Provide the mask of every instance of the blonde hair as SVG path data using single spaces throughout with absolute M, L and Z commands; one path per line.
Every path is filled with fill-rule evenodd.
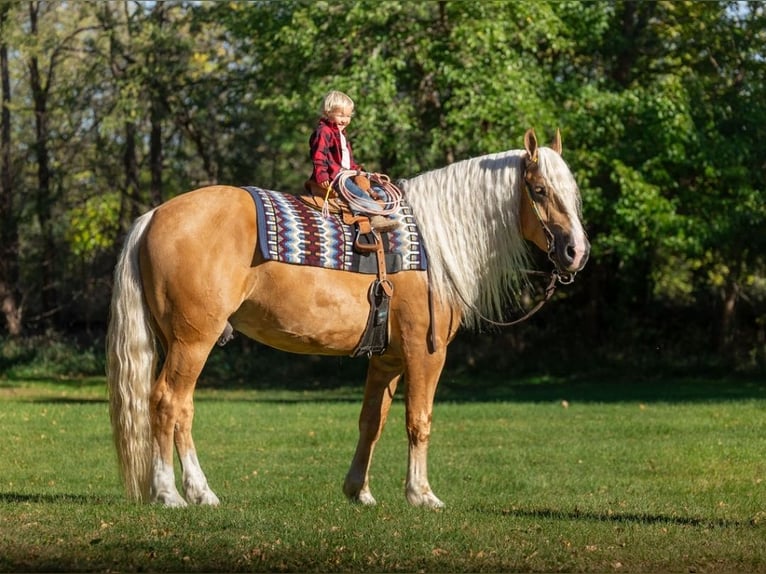
M 353 111 L 354 105 L 354 101 L 346 94 L 336 90 L 332 90 L 325 95 L 320 112 L 322 116 L 327 117 L 331 112 L 337 108 L 351 107 Z

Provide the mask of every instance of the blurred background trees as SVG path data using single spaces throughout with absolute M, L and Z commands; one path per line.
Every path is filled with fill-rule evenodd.
M 762 367 L 766 361 L 766 182 L 766 94 L 764 89 L 766 9 L 760 2 L 616 0 L 612 1 L 414 2 L 399 0 L 239 2 L 33 1 L 0 0 L 0 309 L 0 334 L 6 338 L 53 331 L 98 340 L 107 320 L 112 268 L 126 230 L 137 215 L 180 193 L 212 182 L 296 191 L 310 172 L 306 146 L 323 94 L 333 87 L 350 93 L 358 106 L 350 132 L 357 157 L 367 168 L 403 178 L 468 157 L 521 147 L 524 130 L 533 126 L 544 140 L 561 126 L 565 156 L 580 184 L 593 252 L 586 270 L 533 320 L 509 331 L 463 336 L 456 361 L 502 369 L 553 353 L 566 370 L 594 361 L 717 362 L 739 368 Z

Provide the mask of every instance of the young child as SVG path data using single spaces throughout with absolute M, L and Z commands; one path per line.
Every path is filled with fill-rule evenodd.
M 343 92 L 332 90 L 323 98 L 320 121 L 309 139 L 311 160 L 313 164 L 312 179 L 323 189 L 328 190 L 338 173 L 343 170 L 364 170 L 361 166 L 355 162 L 350 142 L 346 138 L 345 131 L 352 119 L 354 110 L 354 101 Z M 371 226 L 379 232 L 388 232 L 398 227 L 398 222 L 373 213 L 381 207 L 351 178 L 345 180 L 345 188 L 358 199 L 366 214 L 370 215 Z M 388 199 L 381 188 L 376 187 L 375 192 L 384 202 Z

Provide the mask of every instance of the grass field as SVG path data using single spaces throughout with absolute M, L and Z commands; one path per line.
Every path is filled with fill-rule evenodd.
M 372 488 L 379 505 L 369 508 L 347 503 L 340 488 L 355 446 L 360 389 L 303 392 L 199 389 L 195 433 L 201 462 L 223 505 L 218 508 L 169 509 L 125 503 L 118 478 L 110 434 L 103 381 L 0 381 L 0 571 L 429 571 L 766 572 L 766 382 L 669 380 L 646 383 L 531 381 L 486 384 L 478 381 L 453 381 L 437 395 L 430 461 L 431 485 L 448 508 L 436 511 L 408 507 L 403 496 L 406 456 L 402 402 L 396 402 L 372 465 Z

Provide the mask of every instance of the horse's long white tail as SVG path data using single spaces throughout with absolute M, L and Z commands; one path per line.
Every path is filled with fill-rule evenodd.
M 149 413 L 149 395 L 157 364 L 156 339 L 151 329 L 149 311 L 142 293 L 138 255 L 139 243 L 152 216 L 150 211 L 136 220 L 126 239 L 115 269 L 106 344 L 107 357 L 106 366 L 110 416 L 114 442 L 117 450 L 120 470 L 128 497 L 132 500 L 139 501 L 148 499 L 152 442 Z

